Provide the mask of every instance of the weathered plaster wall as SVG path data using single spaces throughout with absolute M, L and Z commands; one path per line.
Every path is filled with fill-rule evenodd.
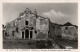
M 36 36 L 36 39 L 47 39 L 48 37 L 49 25 L 49 20 L 46 18 L 39 17 L 38 19 L 37 17 L 36 24 L 36 29 L 38 32 Z
M 62 37 L 67 37 L 71 39 L 74 39 L 78 37 L 78 30 L 75 26 L 63 26 L 62 29 Z M 66 27 L 68 28 L 66 31 Z

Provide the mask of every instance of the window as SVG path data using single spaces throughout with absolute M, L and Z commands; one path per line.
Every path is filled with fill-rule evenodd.
M 67 30 L 68 28 L 69 27 L 64 28 Z
M 37 34 L 37 31 L 35 29 L 35 34 Z
M 25 25 L 28 25 L 28 21 L 25 21 Z

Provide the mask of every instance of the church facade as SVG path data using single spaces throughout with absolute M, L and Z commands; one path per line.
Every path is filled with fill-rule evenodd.
M 18 18 L 6 24 L 6 30 L 8 35 L 14 38 L 27 39 L 47 39 L 48 38 L 49 24 L 49 19 L 41 16 L 37 15 L 37 13 L 35 10 L 34 13 L 29 9 L 27 8 L 24 12 L 20 13 L 20 14 Z

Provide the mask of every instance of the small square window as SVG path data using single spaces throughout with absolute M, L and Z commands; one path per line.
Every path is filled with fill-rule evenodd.
M 37 34 L 37 31 L 35 29 L 35 34 Z
M 64 28 L 67 30 L 68 28 L 69 27 Z

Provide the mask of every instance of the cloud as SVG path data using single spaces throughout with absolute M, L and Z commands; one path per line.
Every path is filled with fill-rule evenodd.
M 55 23 L 59 23 L 64 24 L 62 23 L 68 22 L 68 18 L 67 15 L 66 15 L 59 11 L 57 13 L 55 10 L 51 10 L 48 12 L 44 12 L 42 15 L 42 16 L 47 17 L 49 18 L 51 22 Z
M 47 16 L 46 15 L 49 17 L 54 17 L 52 16 L 57 17 L 65 17 L 67 15 L 65 15 L 61 12 L 56 12 L 55 10 L 51 10 L 51 11 L 43 13 L 43 15 Z

